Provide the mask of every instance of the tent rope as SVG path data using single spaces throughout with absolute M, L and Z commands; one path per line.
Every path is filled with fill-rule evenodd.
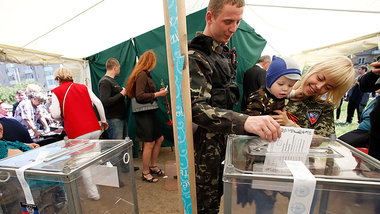
M 102 0 L 98 2 L 93 5 L 87 9 L 83 11 L 66 21 L 53 28 L 47 32 L 41 35 L 29 42 L 23 46 L 21 47 L 24 48 L 37 40 L 43 37 L 52 32 L 58 28 L 64 25 L 78 17 L 83 14 L 95 7 L 101 3 L 105 1 L 103 0 Z

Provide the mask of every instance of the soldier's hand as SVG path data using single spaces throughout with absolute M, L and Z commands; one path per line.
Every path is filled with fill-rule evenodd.
M 250 116 L 245 122 L 244 127 L 245 131 L 258 135 L 261 139 L 269 141 L 269 142 L 274 141 L 281 137 L 281 131 L 280 126 L 272 117 L 268 116 Z

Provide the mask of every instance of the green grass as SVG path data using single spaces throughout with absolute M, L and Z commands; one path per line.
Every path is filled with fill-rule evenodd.
M 339 122 L 335 120 L 335 128 L 336 136 L 338 137 L 348 132 L 357 128 L 358 127 L 357 118 L 357 114 L 356 110 L 351 124 L 346 124 L 347 112 L 347 106 L 348 102 L 344 101 L 343 100 L 343 104 L 342 104 L 340 117 L 339 119 L 343 122 Z M 334 112 L 334 119 L 336 119 L 336 109 Z M 372 99 L 369 100 L 369 101 L 370 102 Z

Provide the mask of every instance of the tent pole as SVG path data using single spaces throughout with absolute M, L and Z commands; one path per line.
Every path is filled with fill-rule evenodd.
M 194 159 L 193 138 L 190 88 L 187 39 L 185 1 L 179 0 L 177 5 L 177 0 L 171 0 L 169 6 L 167 0 L 163 0 L 164 6 L 165 28 L 168 68 L 170 89 L 172 110 L 173 126 L 173 131 L 175 146 L 178 186 L 178 192 L 182 202 L 181 205 L 184 213 L 197 213 L 195 180 Z M 177 124 L 183 122 L 186 126 L 177 126 Z M 184 149 L 187 154 L 183 155 Z M 178 64 L 182 65 L 183 62 L 183 66 L 179 67 Z M 182 95 L 182 103 L 180 100 Z M 187 148 L 183 146 L 187 144 Z M 170 6 L 174 7 L 168 8 Z

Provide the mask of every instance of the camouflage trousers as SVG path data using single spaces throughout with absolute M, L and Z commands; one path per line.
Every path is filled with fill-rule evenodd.
M 197 207 L 198 213 L 217 214 L 219 213 L 220 200 L 223 193 L 223 183 L 222 179 L 223 173 L 223 167 L 222 162 L 225 158 L 226 146 L 226 136 L 224 135 L 210 133 L 198 126 L 198 129 L 194 135 L 194 143 L 196 184 L 197 200 Z

